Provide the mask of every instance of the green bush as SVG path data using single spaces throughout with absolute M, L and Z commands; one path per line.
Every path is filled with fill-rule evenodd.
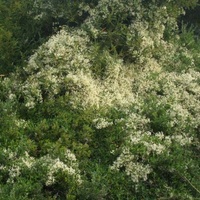
M 196 199 L 200 198 L 199 179 L 199 167 L 200 87 L 200 79 L 198 54 L 199 50 L 198 41 L 194 34 L 183 27 L 180 34 L 177 21 L 184 8 L 195 5 L 197 1 L 174 1 L 103 0 L 99 1 L 83 1 L 79 2 L 63 1 L 56 6 L 56 1 L 47 2 L 36 0 L 30 16 L 36 16 L 40 26 L 37 33 L 41 33 L 44 23 L 53 30 L 52 22 L 65 26 L 59 27 L 55 24 L 56 34 L 47 39 L 53 32 L 40 36 L 46 41 L 32 54 L 23 66 L 7 77 L 1 75 L 0 86 L 0 144 L 0 199 L 97 199 L 132 199 L 136 200 L 145 199 Z M 3 26 L 2 40 L 12 44 L 13 53 L 18 46 L 19 40 L 12 36 L 13 32 Z M 69 6 L 73 5 L 71 10 L 65 10 L 62 5 Z M 12 1 L 22 9 L 22 2 Z M 40 42 L 36 39 L 33 43 L 36 47 Z

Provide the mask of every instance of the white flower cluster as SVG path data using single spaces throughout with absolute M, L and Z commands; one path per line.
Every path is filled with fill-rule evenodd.
M 147 180 L 147 175 L 153 171 L 150 165 L 144 163 L 148 163 L 149 156 L 155 155 L 159 155 L 166 152 L 168 146 L 172 143 L 168 139 L 163 133 L 159 133 L 153 134 L 148 130 L 148 124 L 150 121 L 149 119 L 145 118 L 140 115 L 130 112 L 128 117 L 125 121 L 124 129 L 128 134 L 125 142 L 122 148 L 121 153 L 113 164 L 110 168 L 113 170 L 119 171 L 121 168 L 125 168 L 126 174 L 129 175 L 134 182 L 139 182 L 140 179 Z
M 9 159 L 13 164 L 12 164 L 8 167 L 9 166 L 0 165 L 0 171 L 8 171 L 9 176 L 7 180 L 8 183 L 14 183 L 17 177 L 18 177 L 22 174 L 23 170 L 29 169 L 30 170 L 38 166 L 46 168 L 47 173 L 46 176 L 46 185 L 52 185 L 56 180 L 56 173 L 59 172 L 63 173 L 64 172 L 71 176 L 78 183 L 76 184 L 81 184 L 82 182 L 81 178 L 80 171 L 78 168 L 78 164 L 75 156 L 71 151 L 67 149 L 65 155 L 65 159 L 61 161 L 60 158 L 53 158 L 49 155 L 47 155 L 37 159 L 29 155 L 28 152 L 24 152 L 24 156 L 19 157 L 16 153 L 14 153 L 9 149 L 4 149 L 4 153 Z
M 145 182 L 147 179 L 147 175 L 152 171 L 150 166 L 149 165 L 145 165 L 139 162 L 137 162 L 134 156 L 129 150 L 130 149 L 124 148 L 122 151 L 122 153 L 120 155 L 111 167 L 111 170 L 115 170 L 120 171 L 118 170 L 122 167 L 125 167 L 125 171 L 127 175 L 131 177 L 132 181 L 136 183 L 140 181 L 140 179 L 143 179 Z
M 128 20 L 127 24 L 126 35 L 124 45 L 127 45 L 129 53 L 135 58 L 137 58 L 139 63 L 144 63 L 147 58 L 154 56 L 154 54 L 160 53 L 159 48 L 166 48 L 162 45 L 166 46 L 170 42 L 166 42 L 164 38 L 164 33 L 168 27 L 172 28 L 176 30 L 178 26 L 177 25 L 176 18 L 170 14 L 170 10 L 165 6 L 157 6 L 155 2 L 155 4 L 146 4 L 140 0 L 136 1 L 128 0 L 126 2 L 123 0 L 99 0 L 97 6 L 91 9 L 88 5 L 80 4 L 80 9 L 82 9 L 89 13 L 90 16 L 86 19 L 83 25 L 87 27 L 95 38 L 102 37 L 110 37 L 108 32 L 104 26 L 112 26 L 115 24 Z M 183 9 L 181 7 L 177 14 L 179 13 L 183 13 Z
M 33 5 L 33 9 L 31 10 L 34 10 L 29 13 L 31 14 L 35 14 L 35 15 L 34 19 L 39 21 L 40 20 L 41 20 L 48 15 L 48 12 L 52 12 L 52 14 L 57 15 L 58 15 L 55 8 L 54 7 L 54 6 L 51 1 L 46 2 L 48 1 L 38 0 L 34 0 Z M 59 17 L 62 17 L 63 15 L 63 13 L 61 13 L 60 12 Z
M 27 121 L 26 121 L 23 119 L 19 119 L 15 120 L 15 122 L 16 126 L 23 129 L 27 127 L 28 124 Z
M 149 62 L 149 67 L 142 71 L 137 70 L 137 76 L 134 76 L 135 79 L 133 87 L 135 92 L 137 92 L 139 99 L 143 100 L 138 106 L 140 109 L 138 114 L 130 112 L 127 112 L 128 117 L 124 127 L 124 131 L 127 131 L 129 136 L 127 138 L 123 148 L 125 148 L 128 153 L 124 154 L 124 149 L 111 167 L 113 169 L 118 170 L 123 167 L 125 168 L 125 172 L 131 176 L 132 180 L 138 182 L 139 178 L 146 179 L 146 175 L 150 172 L 151 167 L 149 164 L 145 165 L 144 162 L 148 163 L 149 156 L 158 156 L 164 153 L 167 155 L 170 154 L 170 146 L 176 143 L 181 146 L 190 145 L 193 141 L 192 131 L 188 131 L 188 127 L 195 128 L 200 126 L 199 116 L 200 110 L 200 100 L 199 96 L 200 92 L 200 87 L 199 83 L 200 77 L 200 73 L 191 69 L 179 73 L 163 71 L 157 63 L 152 66 L 153 62 Z M 144 116 L 143 110 L 146 105 L 145 99 L 151 99 L 155 107 L 151 112 L 155 112 L 155 110 L 167 105 L 164 111 L 168 118 L 165 122 L 166 126 L 170 127 L 173 131 L 172 133 L 164 132 L 154 133 L 148 127 L 151 122 L 152 121 Z M 133 169 L 133 168 L 140 163 L 140 169 L 143 173 L 143 176 L 134 169 L 131 175 L 129 168 Z M 141 145 L 143 150 L 140 151 Z M 140 162 L 138 162 L 139 157 L 140 155 Z
M 88 38 L 85 32 L 80 30 L 68 31 L 63 29 L 56 35 L 51 38 L 48 42 L 41 46 L 37 52 L 32 56 L 30 57 L 28 65 L 24 70 L 29 74 L 29 78 L 22 84 L 21 89 L 25 97 L 26 105 L 28 108 L 32 108 L 37 102 L 41 103 L 45 98 L 52 98 L 62 90 L 66 88 L 66 92 L 72 88 L 67 88 L 66 82 L 73 77 L 80 76 L 82 70 L 86 73 L 91 66 L 89 62 L 90 62 L 89 49 L 87 48 L 88 42 Z
M 75 179 L 78 184 L 81 184 L 82 182 L 80 174 L 80 171 L 78 170 L 78 166 L 76 162 L 73 160 L 71 160 L 70 165 L 68 164 L 66 164 L 58 158 L 56 159 L 52 159 L 49 155 L 47 156 L 46 156 L 39 160 L 48 168 L 47 177 L 47 179 L 45 184 L 48 186 L 54 184 L 56 180 L 56 173 L 60 172 L 67 172 L 67 174 L 71 176 Z M 71 154 L 73 153 L 69 152 L 68 151 L 67 157 L 68 155 L 73 158 L 74 158 L 74 154 L 73 157 Z
M 7 171 L 9 175 L 8 179 L 7 180 L 8 183 L 14 183 L 15 179 L 20 176 L 21 172 L 25 166 L 25 168 L 31 168 L 33 165 L 35 161 L 35 160 L 32 156 L 31 158 L 27 152 L 25 152 L 23 157 L 18 158 L 17 153 L 12 151 L 11 149 L 3 149 L 3 155 L 10 161 L 14 163 L 8 167 L 7 165 L 0 165 L 0 171 Z
M 96 128 L 98 129 L 102 129 L 113 125 L 113 122 L 110 122 L 108 121 L 104 118 L 97 118 L 93 120 L 93 124 L 94 123 Z
M 123 66 L 122 60 L 113 59 L 108 53 L 104 55 L 106 58 L 108 63 L 106 67 L 106 77 L 103 81 L 97 78 L 94 78 L 92 70 L 92 57 L 91 51 L 93 47 L 89 45 L 89 42 L 85 32 L 80 30 L 70 31 L 64 29 L 46 43 L 30 58 L 29 63 L 25 70 L 29 75 L 28 79 L 22 84 L 21 89 L 25 97 L 26 105 L 29 108 L 34 107 L 35 103 L 41 103 L 47 94 L 47 98 L 54 98 L 63 88 L 67 94 L 70 94 L 71 102 L 74 107 L 78 102 L 85 108 L 88 106 L 95 106 L 97 107 L 105 105 L 111 106 L 116 104 L 129 104 L 136 100 L 131 92 L 132 88 L 132 78 L 126 66 Z

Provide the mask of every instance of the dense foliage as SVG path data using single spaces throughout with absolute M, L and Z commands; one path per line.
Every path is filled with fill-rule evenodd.
M 193 30 L 187 29 L 184 25 L 180 28 L 178 20 L 185 10 L 195 6 L 198 1 L 172 0 L 100 0 L 64 1 L 14 0 L 6 1 L 2 0 L 0 5 L 1 13 L 7 12 L 5 21 L 1 19 L 0 24 L 1 32 L 0 41 L 3 45 L 0 49 L 1 54 L 0 103 L 0 199 L 5 200 L 52 199 L 81 199 L 99 200 L 104 199 L 131 199 L 135 200 L 148 199 L 176 199 L 183 200 L 200 198 L 200 133 L 200 60 L 199 53 L 200 43 Z

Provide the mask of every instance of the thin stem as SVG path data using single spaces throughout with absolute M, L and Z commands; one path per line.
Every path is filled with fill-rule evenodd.
M 200 195 L 200 190 L 195 187 L 186 177 L 182 175 L 177 171 L 176 171 L 180 177 L 182 177 L 185 181 L 186 179 L 187 183 L 189 183 L 192 188 L 195 189 Z

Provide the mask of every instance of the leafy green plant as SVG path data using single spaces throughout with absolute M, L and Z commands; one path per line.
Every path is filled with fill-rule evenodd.
M 19 69 L 9 75 L 0 77 L 0 144 L 0 199 L 7 199 L 106 199 L 132 199 L 136 200 L 145 199 L 192 199 L 199 198 L 199 170 L 200 84 L 200 74 L 198 70 L 198 56 L 199 48 L 192 32 L 182 27 L 182 34 L 178 28 L 178 16 L 183 12 L 183 8 L 195 5 L 197 1 L 161 1 L 119 0 L 83 1 L 79 2 L 61 1 L 58 5 L 53 0 L 49 2 L 43 1 L 12 1 L 8 2 L 2 1 L 1 9 L 10 14 L 12 18 L 7 18 L 8 28 L 1 20 L 2 41 L 11 45 L 14 53 L 16 47 L 22 52 L 23 56 L 13 59 L 19 63 L 23 62 Z M 38 24 L 37 30 L 27 32 L 28 43 L 18 38 L 22 24 L 26 27 L 32 26 Z M 33 44 L 27 52 L 22 50 L 27 44 Z M 39 43 L 44 43 L 32 54 L 31 52 Z M 20 12 L 23 14 L 14 19 L 13 15 Z M 23 55 L 31 55 L 25 63 Z M 2 5 L 8 5 L 12 12 L 8 10 Z M 5 52 L 6 58 L 10 62 L 9 54 Z M 33 2 L 34 8 L 29 7 Z M 33 36 L 33 43 L 29 39 Z M 54 35 L 47 39 L 55 31 Z M 22 15 L 25 21 L 21 20 Z M 16 23 L 16 27 L 11 26 Z M 44 30 L 48 30 L 45 35 Z

